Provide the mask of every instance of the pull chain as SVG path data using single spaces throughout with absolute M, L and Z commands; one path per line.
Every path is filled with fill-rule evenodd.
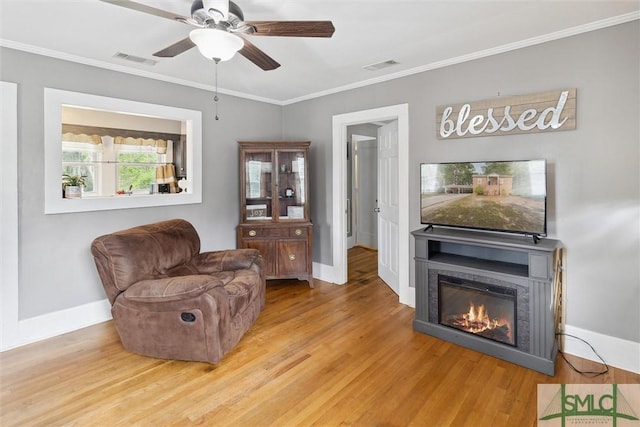
M 218 65 L 220 61 L 220 59 L 214 58 L 215 66 L 215 94 L 214 98 L 215 106 L 215 120 L 219 120 L 218 113 L 218 103 L 219 99 L 218 94 Z

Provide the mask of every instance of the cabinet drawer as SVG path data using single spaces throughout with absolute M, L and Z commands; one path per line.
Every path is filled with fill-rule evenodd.
M 243 227 L 241 233 L 243 238 L 286 238 L 303 239 L 307 238 L 308 232 L 308 227 L 300 226 L 294 226 L 290 227 Z
M 242 227 L 242 238 L 274 238 L 289 237 L 289 231 L 287 228 L 277 227 Z
M 288 236 L 292 238 L 301 238 L 303 239 L 307 237 L 307 232 L 308 228 L 306 227 L 293 227 L 289 229 L 289 234 Z

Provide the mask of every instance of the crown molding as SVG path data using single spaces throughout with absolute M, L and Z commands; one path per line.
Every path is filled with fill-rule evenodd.
M 640 11 L 634 12 L 598 21 L 535 37 L 512 43 L 507 44 L 461 56 L 428 64 L 399 72 L 366 80 L 322 91 L 283 101 L 282 105 L 288 105 L 341 92 L 364 87 L 405 77 L 441 68 L 524 48 L 560 39 L 621 24 L 640 19 Z
M 189 80 L 182 79 L 151 72 L 137 69 L 125 66 L 92 59 L 63 52 L 22 43 L 0 38 L 0 46 L 17 50 L 86 65 L 137 76 L 166 82 L 208 91 L 215 92 L 216 88 L 211 85 L 207 85 Z M 224 94 L 271 104 L 282 105 L 282 101 L 257 96 L 232 90 L 222 88 L 218 88 L 216 92 Z
M 640 10 L 629 13 L 605 19 L 547 34 L 448 59 L 390 74 L 301 96 L 285 100 L 277 100 L 222 88 L 218 88 L 218 93 L 281 106 L 285 106 L 329 95 L 393 80 L 449 66 L 508 52 L 601 29 L 629 22 L 640 19 Z M 176 78 L 160 74 L 95 60 L 58 51 L 12 41 L 0 38 L 0 46 L 101 68 L 152 79 L 208 91 L 215 92 L 215 87 L 188 80 Z

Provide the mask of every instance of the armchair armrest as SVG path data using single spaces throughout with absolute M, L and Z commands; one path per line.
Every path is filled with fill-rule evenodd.
M 190 263 L 200 274 L 209 274 L 224 271 L 230 271 L 244 269 L 252 269 L 257 268 L 257 272 L 261 271 L 262 265 L 262 258 L 258 250 L 254 249 L 235 249 L 233 250 L 228 250 L 205 252 L 201 253 L 193 258 Z
M 209 275 L 189 275 L 183 276 L 139 281 L 130 286 L 123 294 L 126 299 L 139 302 L 163 302 L 183 300 L 195 297 L 217 286 L 224 286 L 221 280 Z

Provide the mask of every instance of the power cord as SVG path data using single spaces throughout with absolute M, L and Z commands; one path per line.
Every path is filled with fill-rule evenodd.
M 562 335 L 576 339 L 586 344 L 598 358 L 601 361 L 605 368 L 601 371 L 581 371 L 576 368 L 566 357 L 563 351 L 560 350 L 560 342 L 558 339 L 558 351 L 564 360 L 568 365 L 572 369 L 579 374 L 584 376 L 591 377 L 595 377 L 609 373 L 609 367 L 602 357 L 596 351 L 593 346 L 583 339 L 573 335 L 562 332 L 556 332 L 556 338 Z
M 558 351 L 564 360 L 570 368 L 579 374 L 588 377 L 595 377 L 609 373 L 609 367 L 602 357 L 596 351 L 593 346 L 583 339 L 573 335 L 562 332 L 556 332 L 555 336 L 558 346 Z M 602 363 L 605 369 L 601 371 L 581 371 L 574 366 L 567 358 L 562 350 L 561 341 L 557 338 L 560 336 L 570 337 L 580 341 L 587 345 Z M 556 331 L 561 330 L 563 322 L 563 288 L 562 284 L 564 280 L 563 272 L 565 269 L 564 265 L 565 255 L 565 248 L 558 248 L 554 250 L 554 264 L 555 275 L 554 279 L 555 289 L 555 297 L 554 304 L 555 310 L 554 314 Z

